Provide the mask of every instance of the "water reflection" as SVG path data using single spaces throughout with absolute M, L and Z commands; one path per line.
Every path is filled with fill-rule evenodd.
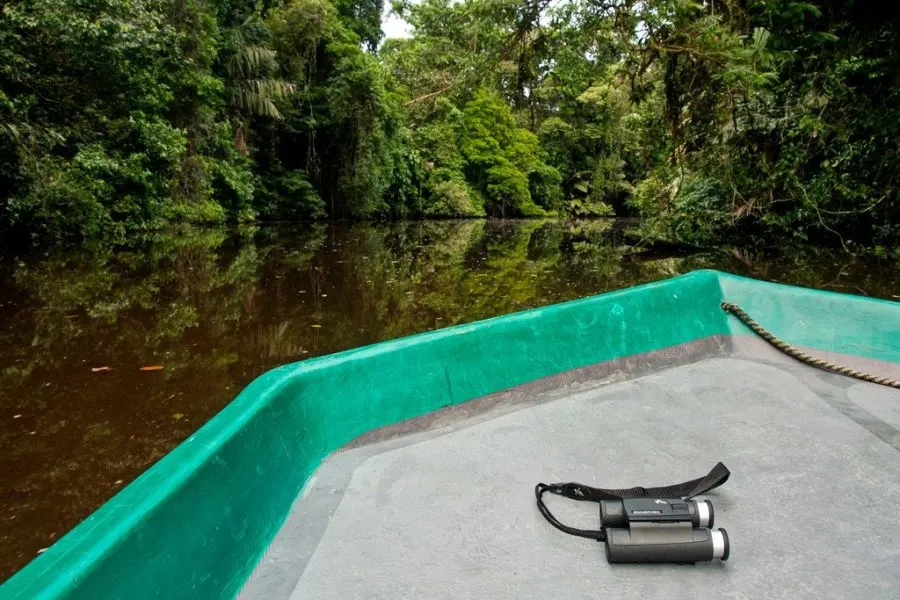
M 0 264 L 0 481 L 4 507 L 0 520 L 0 579 L 5 579 L 220 410 L 251 378 L 276 365 L 399 336 L 598 293 L 701 268 L 717 268 L 758 277 L 890 298 L 899 293 L 897 264 L 855 260 L 825 252 L 768 257 L 732 250 L 685 257 L 636 252 L 626 243 L 627 223 L 608 221 L 574 222 L 445 221 L 439 222 L 205 230 L 147 237 L 124 249 L 23 256 Z M 162 370 L 140 371 L 145 366 L 163 366 Z

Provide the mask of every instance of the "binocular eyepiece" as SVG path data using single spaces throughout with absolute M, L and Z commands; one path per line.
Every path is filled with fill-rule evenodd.
M 691 563 L 716 559 L 727 560 L 730 550 L 727 532 L 723 529 L 712 529 L 714 518 L 713 505 L 707 500 L 699 501 L 676 498 L 635 498 L 618 500 L 604 500 L 600 502 L 600 514 L 602 526 L 606 532 L 606 552 L 609 563 L 644 563 L 657 562 Z

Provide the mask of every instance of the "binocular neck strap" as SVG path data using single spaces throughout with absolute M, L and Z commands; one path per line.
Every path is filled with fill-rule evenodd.
M 549 510 L 544 503 L 542 497 L 545 492 L 580 501 L 599 502 L 603 500 L 649 497 L 689 499 L 709 491 L 724 484 L 730 476 L 730 471 L 719 461 L 708 474 L 700 478 L 668 486 L 650 488 L 638 487 L 623 489 L 610 489 L 596 488 L 577 483 L 560 483 L 550 484 L 538 483 L 535 488 L 535 493 L 538 509 L 547 521 L 556 528 L 571 535 L 604 541 L 606 533 L 602 530 L 587 530 L 579 529 L 562 524 Z

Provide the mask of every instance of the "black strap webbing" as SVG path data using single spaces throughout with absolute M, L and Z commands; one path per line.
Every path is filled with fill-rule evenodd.
M 595 488 L 577 483 L 562 483 L 550 484 L 538 483 L 535 488 L 535 493 L 538 509 L 547 521 L 556 528 L 571 535 L 605 541 L 605 530 L 587 530 L 571 527 L 561 523 L 550 511 L 543 502 L 542 497 L 545 492 L 563 496 L 574 500 L 598 502 L 602 500 L 612 500 L 630 498 L 652 497 L 689 499 L 709 491 L 724 484 L 730 476 L 730 471 L 719 461 L 708 474 L 700 478 L 668 486 L 650 488 L 638 487 L 623 489 L 609 489 Z

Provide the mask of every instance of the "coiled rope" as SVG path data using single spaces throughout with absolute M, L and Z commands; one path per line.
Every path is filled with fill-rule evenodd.
M 900 389 L 900 380 L 874 375 L 853 369 L 806 353 L 781 340 L 765 329 L 736 304 L 722 301 L 721 308 L 734 315 L 765 341 L 784 353 L 800 361 L 812 366 L 869 382 L 894 388 Z

